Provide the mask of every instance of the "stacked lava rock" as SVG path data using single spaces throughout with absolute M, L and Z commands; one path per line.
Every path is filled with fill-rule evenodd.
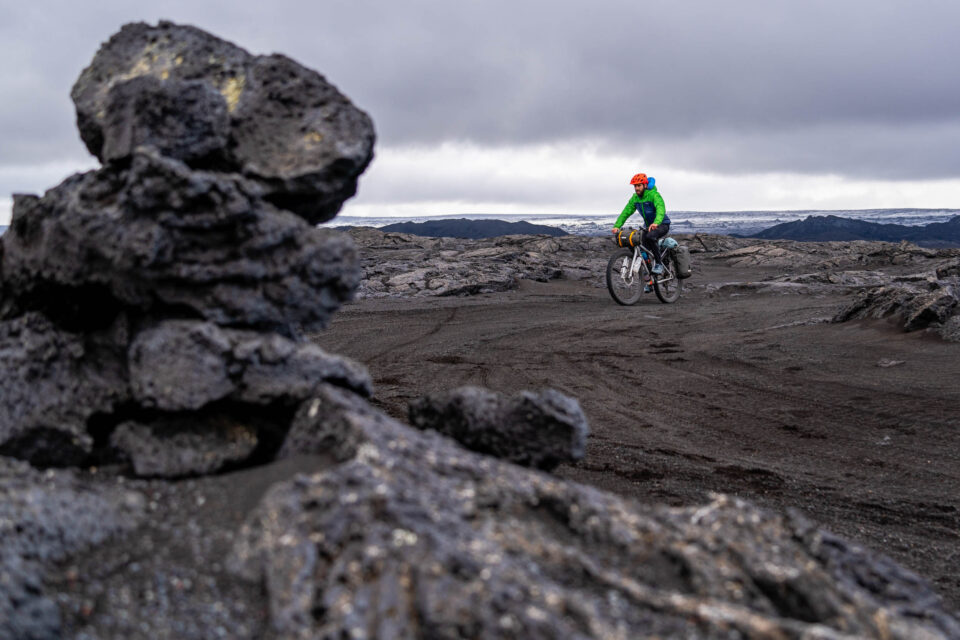
M 72 88 L 80 132 L 87 147 L 104 165 L 98 170 L 70 177 L 43 196 L 15 195 L 12 224 L 0 243 L 2 285 L 0 315 L 0 453 L 55 467 L 121 461 L 142 475 L 175 476 L 217 471 L 272 455 L 280 445 L 298 405 L 324 380 L 369 396 L 370 380 L 362 366 L 323 352 L 300 336 L 324 326 L 335 309 L 352 295 L 360 276 L 354 246 L 350 238 L 314 226 L 333 217 L 355 190 L 357 178 L 371 160 L 374 137 L 371 119 L 316 73 L 281 55 L 257 56 L 195 28 L 164 23 L 127 25 L 103 46 Z

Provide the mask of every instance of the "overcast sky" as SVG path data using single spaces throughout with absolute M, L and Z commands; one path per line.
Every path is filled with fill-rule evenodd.
M 655 176 L 670 210 L 711 210 L 912 207 L 960 208 L 960 1 L 953 0 L 749 0 L 707 1 L 373 0 L 185 2 L 5 2 L 0 7 L 0 222 L 7 223 L 10 192 L 42 192 L 75 171 L 97 166 L 78 138 L 69 90 L 100 44 L 126 22 L 164 19 L 194 24 L 256 53 L 281 52 L 320 72 L 373 117 L 378 135 L 375 161 L 361 179 L 359 195 L 345 206 L 342 214 L 403 215 L 483 213 L 617 213 L 630 194 L 629 177 L 640 170 Z

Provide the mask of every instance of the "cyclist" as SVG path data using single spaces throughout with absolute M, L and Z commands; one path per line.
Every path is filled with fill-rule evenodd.
M 670 220 L 666 213 L 664 202 L 655 185 L 655 180 L 642 173 L 638 173 L 631 179 L 630 184 L 634 186 L 635 194 L 631 197 L 614 224 L 613 233 L 617 234 L 626 220 L 636 212 L 640 213 L 646 228 L 642 235 L 642 244 L 654 258 L 654 264 L 651 270 L 653 274 L 659 274 L 663 272 L 661 261 L 661 253 L 658 241 L 669 233 Z M 651 282 L 645 288 L 646 293 L 651 290 Z

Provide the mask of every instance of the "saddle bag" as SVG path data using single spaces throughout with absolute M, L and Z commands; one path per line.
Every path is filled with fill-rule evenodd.
M 689 250 L 685 245 L 680 245 L 673 251 L 675 252 L 677 269 L 677 276 L 681 279 L 689 278 L 692 274 L 692 264 Z

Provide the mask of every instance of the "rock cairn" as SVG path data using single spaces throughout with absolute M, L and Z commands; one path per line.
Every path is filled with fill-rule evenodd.
M 507 399 L 478 390 L 427 399 L 413 413 L 425 432 L 393 420 L 369 404 L 370 380 L 362 366 L 321 351 L 300 336 L 321 327 L 358 284 L 359 270 L 352 241 L 312 225 L 333 215 L 371 157 L 371 122 L 319 76 L 280 56 L 254 57 L 193 27 L 129 25 L 104 45 L 73 90 L 83 139 L 105 167 L 67 180 L 41 197 L 17 196 L 11 228 L 0 242 L 2 281 L 0 315 L 0 528 L 0 638 L 65 638 L 574 638 L 696 637 L 701 638 L 960 638 L 960 626 L 923 581 L 884 559 L 835 538 L 795 516 L 780 517 L 719 495 L 708 505 L 682 509 L 645 506 L 475 452 L 436 432 L 438 427 L 489 453 L 541 467 L 581 455 L 586 424 L 575 402 L 552 392 Z M 38 466 L 108 464 L 99 470 L 32 468 Z M 493 415 L 518 427 L 516 444 Z M 146 478 L 129 479 L 106 473 L 119 467 Z
M 156 26 L 131 23 L 104 44 L 72 88 L 80 133 L 89 150 L 105 164 L 101 169 L 69 178 L 42 196 L 16 195 L 10 228 L 2 239 L 0 326 L 0 452 L 42 465 L 76 465 L 125 459 L 137 473 L 162 476 L 204 473 L 267 457 L 277 448 L 297 406 L 319 381 L 329 380 L 366 395 L 372 390 L 364 368 L 299 339 L 303 332 L 323 328 L 333 311 L 353 294 L 360 277 L 355 249 L 349 238 L 313 226 L 335 214 L 371 159 L 374 136 L 371 119 L 316 73 L 281 55 L 257 56 L 195 28 L 163 22 Z

